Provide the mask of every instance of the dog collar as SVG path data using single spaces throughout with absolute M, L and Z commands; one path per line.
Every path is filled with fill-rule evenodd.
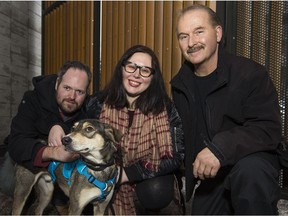
M 112 158 L 108 161 L 109 162 L 104 164 L 94 163 L 92 162 L 82 157 L 81 156 L 81 160 L 84 161 L 85 165 L 89 168 L 95 171 L 101 171 L 110 166 L 114 164 L 115 162 L 114 163 L 115 159 L 113 158 Z
M 81 160 L 79 159 L 73 162 L 65 163 L 64 164 L 62 172 L 63 176 L 68 180 L 68 186 L 70 186 L 71 182 L 71 176 L 74 168 L 76 168 L 79 174 L 84 175 L 88 180 L 91 183 L 95 186 L 99 188 L 101 192 L 101 196 L 98 199 L 100 200 L 105 199 L 112 189 L 115 182 L 118 171 L 116 170 L 114 177 L 110 179 L 106 182 L 101 182 L 88 172 L 88 170 L 87 165 Z M 53 161 L 49 164 L 48 169 L 49 173 L 51 174 L 52 180 L 54 183 L 56 181 L 56 177 L 55 172 L 56 169 L 60 163 L 60 162 Z

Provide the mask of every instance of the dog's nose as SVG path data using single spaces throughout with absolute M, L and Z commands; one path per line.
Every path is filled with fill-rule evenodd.
M 66 137 L 61 138 L 63 139 L 61 140 L 63 145 L 65 146 L 70 144 L 72 140 L 70 137 L 64 136 Z

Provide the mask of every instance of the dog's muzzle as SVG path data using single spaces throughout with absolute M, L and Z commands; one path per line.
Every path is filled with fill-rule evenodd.
M 66 146 L 70 144 L 71 144 L 72 140 L 70 137 L 66 136 L 61 139 L 63 145 Z

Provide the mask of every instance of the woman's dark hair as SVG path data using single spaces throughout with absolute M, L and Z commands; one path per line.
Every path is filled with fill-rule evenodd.
M 122 56 L 117 64 L 112 78 L 109 83 L 99 95 L 99 100 L 103 103 L 105 102 L 107 105 L 117 109 L 120 109 L 129 105 L 126 96 L 126 92 L 123 85 L 123 65 L 133 54 L 138 53 L 145 53 L 151 56 L 152 62 L 152 67 L 155 72 L 152 76 L 151 82 L 149 86 L 137 99 L 135 103 L 135 107 L 141 110 L 146 115 L 151 112 L 154 114 L 158 114 L 163 111 L 165 107 L 169 105 L 171 101 L 166 91 L 158 59 L 154 52 L 149 47 L 142 45 L 135 45 L 127 50 Z

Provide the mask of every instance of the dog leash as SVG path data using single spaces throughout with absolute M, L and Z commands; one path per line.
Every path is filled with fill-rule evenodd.
M 197 183 L 195 184 L 191 198 L 192 199 L 191 202 L 191 212 L 193 208 L 194 196 L 195 198 L 195 193 L 197 189 L 200 185 L 201 184 L 201 180 L 197 180 Z

